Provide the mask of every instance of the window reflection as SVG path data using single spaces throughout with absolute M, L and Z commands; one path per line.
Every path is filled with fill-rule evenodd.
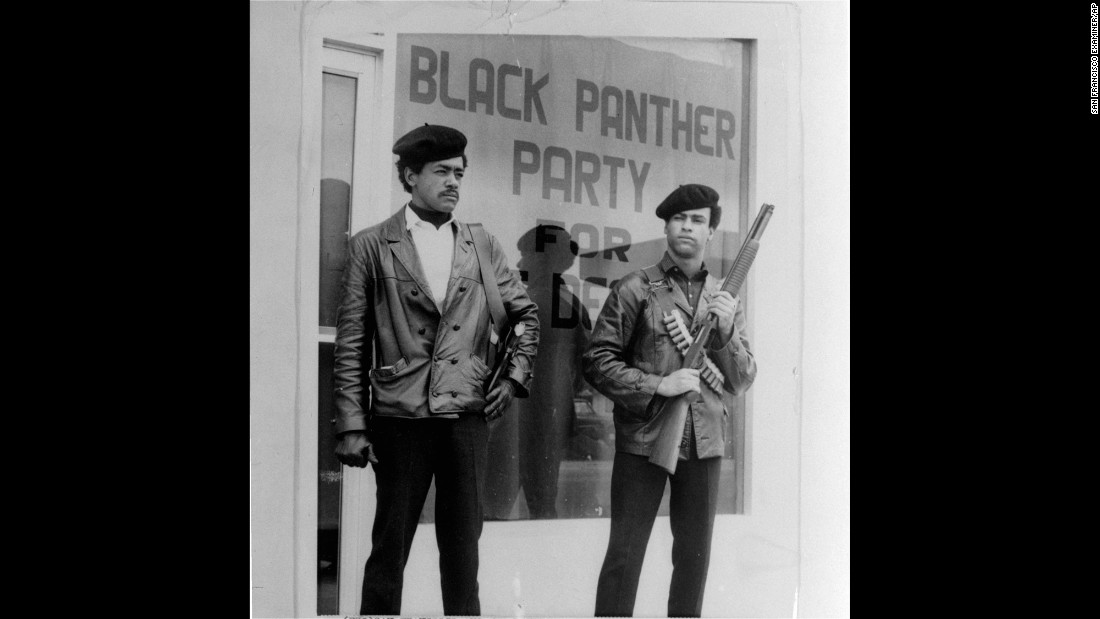
M 555 226 L 539 225 L 522 234 L 517 244 L 521 256 L 517 265 L 530 297 L 539 307 L 540 335 L 539 350 L 528 398 L 514 400 L 511 411 L 491 426 L 484 512 L 489 521 L 521 518 L 540 519 L 600 515 L 599 497 L 574 494 L 558 497 L 563 460 L 574 458 L 583 460 L 610 459 L 614 449 L 608 450 L 607 439 L 614 440 L 610 417 L 600 418 L 592 405 L 593 392 L 582 378 L 581 360 L 592 325 L 589 315 L 576 294 L 562 277 L 577 260 L 578 247 L 565 229 Z
M 592 327 L 612 286 L 629 273 L 659 262 L 667 246 L 659 220 L 648 214 L 676 183 L 701 181 L 720 187 L 729 213 L 708 248 L 707 267 L 719 280 L 726 274 L 740 247 L 739 230 L 747 224 L 748 153 L 748 58 L 742 42 L 731 40 L 682 40 L 525 35 L 504 42 L 493 36 L 454 34 L 398 34 L 394 125 L 395 137 L 419 124 L 428 110 L 433 121 L 473 130 L 471 168 L 492 172 L 476 186 L 485 199 L 464 203 L 459 220 L 488 222 L 539 309 L 540 339 L 529 398 L 515 400 L 504 416 L 491 425 L 486 487 L 482 499 L 487 521 L 609 517 L 611 471 L 615 448 L 612 403 L 583 380 L 581 360 Z M 727 394 L 718 514 L 744 513 L 746 397 Z M 498 100 L 489 94 L 494 70 L 510 64 L 523 65 L 546 88 L 529 92 L 500 88 Z M 447 52 L 453 68 L 479 60 L 482 69 L 450 72 L 450 93 L 469 94 L 470 107 L 441 104 L 442 65 L 425 68 L 419 61 Z M 509 110 L 523 107 L 526 94 L 547 102 L 530 118 L 494 114 L 494 102 L 507 101 Z M 421 522 L 433 522 L 434 487 L 421 514 Z M 658 513 L 668 514 L 668 491 Z M 751 310 L 747 289 L 740 299 Z
M 579 257 L 585 257 L 568 231 L 558 225 L 540 224 L 524 233 L 516 244 L 521 256 L 517 266 L 529 295 L 539 307 L 540 343 L 529 398 L 515 400 L 509 412 L 491 427 L 486 493 L 483 502 L 486 520 L 502 520 L 609 517 L 611 466 L 615 451 L 613 404 L 584 381 L 580 362 L 592 327 L 592 320 L 601 307 L 586 308 L 579 297 L 578 278 L 567 275 Z M 744 397 L 724 395 L 730 413 L 725 434 L 727 447 L 722 467 L 724 483 L 719 495 L 719 513 L 740 513 L 742 509 L 738 491 L 742 477 L 735 465 L 736 449 L 743 437 Z M 651 253 L 658 258 L 663 249 L 663 239 L 642 245 L 654 244 Z M 668 514 L 668 488 L 658 513 Z M 584 281 L 608 282 L 608 277 L 591 277 Z M 727 267 L 722 260 L 714 260 L 715 267 Z M 736 232 L 719 235 L 736 237 Z
M 323 73 L 323 107 L 322 178 L 320 182 L 320 234 L 318 327 L 335 327 L 341 282 L 346 263 L 352 174 L 355 107 L 357 80 L 349 77 Z M 342 470 L 334 452 L 336 442 L 333 430 L 333 421 L 335 417 L 333 388 L 334 344 L 321 341 L 318 350 L 318 513 L 317 552 L 318 614 L 336 614 L 338 605 L 339 538 Z

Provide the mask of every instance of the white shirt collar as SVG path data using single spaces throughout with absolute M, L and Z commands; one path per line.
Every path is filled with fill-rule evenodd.
M 423 223 L 435 229 L 434 225 L 427 222 L 420 218 L 412 208 L 407 204 L 405 207 L 405 213 L 406 229 L 409 230 L 421 223 Z M 457 227 L 457 222 L 452 211 L 450 219 L 443 225 L 451 224 Z

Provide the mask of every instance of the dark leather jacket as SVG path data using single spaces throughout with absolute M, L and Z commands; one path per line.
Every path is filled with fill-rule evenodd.
M 655 417 L 657 409 L 665 398 L 655 394 L 661 379 L 680 368 L 683 358 L 666 329 L 654 287 L 643 271 L 636 271 L 621 279 L 611 291 L 596 322 L 583 362 L 585 379 L 613 402 L 617 451 L 646 456 L 650 453 L 665 416 Z M 708 351 L 707 355 L 725 375 L 725 389 L 732 394 L 741 394 L 750 387 L 756 375 L 756 364 L 747 339 L 744 310 L 739 302 L 735 317 L 734 334 L 726 345 Z M 693 425 L 698 458 L 724 456 L 725 407 L 720 396 L 704 385 L 698 400 L 690 406 L 689 420 Z M 693 311 L 682 291 L 667 278 L 667 267 L 671 262 L 667 255 L 660 265 L 666 274 L 663 285 L 669 285 L 672 299 L 689 326 L 693 320 Z M 705 308 L 712 294 L 720 289 L 721 282 L 708 274 L 698 308 Z M 695 320 L 705 320 L 705 312 L 701 310 Z M 681 449 L 681 459 L 686 458 L 686 450 Z
M 336 391 L 337 433 L 366 429 L 366 402 L 372 415 L 418 418 L 436 416 L 455 416 L 460 412 L 481 412 L 486 404 L 482 385 L 495 358 L 495 348 L 490 343 L 490 312 L 469 227 L 461 223 L 455 238 L 454 260 L 442 314 L 434 303 L 413 240 L 406 228 L 404 207 L 384 222 L 359 232 L 349 241 L 349 256 L 343 284 L 343 296 L 338 313 L 334 376 Z M 536 308 L 518 278 L 509 270 L 499 242 L 490 234 L 491 260 L 503 303 L 512 325 L 521 320 L 526 326 L 516 355 L 504 374 L 518 383 L 517 397 L 526 397 L 540 332 Z M 369 381 L 364 380 L 364 368 L 368 369 Z

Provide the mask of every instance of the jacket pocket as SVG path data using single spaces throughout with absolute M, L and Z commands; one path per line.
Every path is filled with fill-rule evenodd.
M 397 411 L 415 414 L 423 404 L 428 375 L 427 358 L 414 359 L 411 363 L 405 356 L 391 366 L 377 368 L 370 372 L 369 380 L 371 387 L 371 409 L 377 411 L 384 411 L 387 415 Z
M 392 365 L 371 369 L 369 372 L 369 377 L 376 378 L 384 378 L 391 377 L 396 375 L 408 367 L 408 361 L 406 357 L 403 357 Z
M 654 394 L 653 398 L 647 406 L 642 415 L 632 415 L 632 421 L 650 424 L 657 418 L 658 411 L 664 410 L 661 407 L 667 407 L 675 397 L 666 397 L 658 394 Z
M 469 362 L 463 366 L 465 375 L 469 378 L 479 387 L 483 384 L 485 380 L 489 377 L 490 371 L 487 365 L 480 357 L 473 353 L 469 353 Z
M 445 411 L 481 411 L 485 405 L 485 394 L 482 385 L 489 375 L 488 366 L 476 355 L 469 352 L 463 357 L 459 358 L 457 365 L 443 364 L 435 389 L 448 396 Z

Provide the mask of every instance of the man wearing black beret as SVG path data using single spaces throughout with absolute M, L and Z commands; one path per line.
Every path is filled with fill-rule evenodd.
M 704 185 L 688 184 L 674 189 L 655 211 L 664 222 L 667 250 L 660 263 L 625 276 L 612 288 L 597 321 L 583 359 L 584 376 L 590 384 L 614 402 L 616 449 L 611 482 L 611 532 L 597 587 L 595 616 L 631 616 L 646 548 L 667 481 L 671 486 L 669 511 L 673 540 L 673 568 L 668 603 L 668 617 L 700 617 L 707 574 L 714 518 L 716 513 L 721 458 L 724 454 L 725 413 L 721 391 L 742 394 L 755 379 L 756 365 L 747 337 L 745 317 L 738 298 L 721 289 L 720 274 L 709 274 L 702 258 L 721 217 L 718 192 Z M 648 460 L 664 418 L 656 414 L 664 399 L 695 391 L 680 447 L 679 462 L 673 475 Z M 705 320 L 708 314 L 717 315 L 718 333 L 706 355 L 709 361 L 703 382 L 698 369 L 681 369 L 682 353 L 672 337 Z
M 352 237 L 337 324 L 335 361 L 337 457 L 344 464 L 361 468 L 371 462 L 377 482 L 377 501 L 370 556 L 366 562 L 360 614 L 368 615 L 400 615 L 403 573 L 428 490 L 434 478 L 436 490 L 435 529 L 439 551 L 443 606 L 445 615 L 479 615 L 478 567 L 489 422 L 505 412 L 514 397 L 527 397 L 539 331 L 537 308 L 506 264 L 501 246 L 491 234 L 475 230 L 453 218 L 467 165 L 465 136 L 454 128 L 424 124 L 398 139 L 393 148 L 399 180 L 411 200 L 388 219 Z M 507 324 L 525 326 L 517 350 L 494 388 L 485 393 L 485 383 L 501 345 L 503 325 L 491 322 L 492 308 L 502 304 Z M 487 300 L 499 290 L 499 302 Z

